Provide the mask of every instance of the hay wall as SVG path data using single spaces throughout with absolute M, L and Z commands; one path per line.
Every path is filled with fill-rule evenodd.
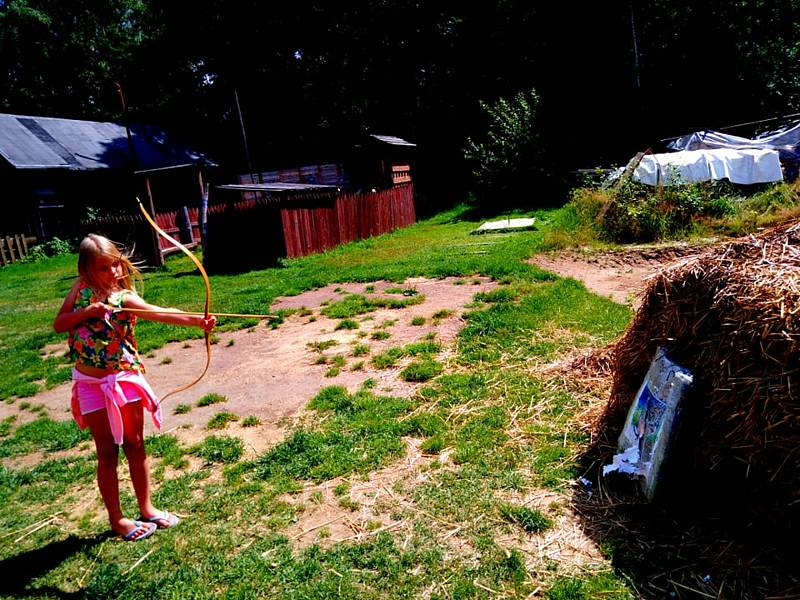
M 607 418 L 608 427 L 620 431 L 625 413 L 659 345 L 667 346 L 671 358 L 695 372 L 695 391 L 687 407 L 684 431 L 692 431 L 680 443 L 692 445 L 688 467 L 715 486 L 722 482 L 778 508 L 800 505 L 800 365 L 798 360 L 800 305 L 800 222 L 711 248 L 664 269 L 653 279 L 644 294 L 643 303 L 631 326 L 615 346 L 613 387 Z

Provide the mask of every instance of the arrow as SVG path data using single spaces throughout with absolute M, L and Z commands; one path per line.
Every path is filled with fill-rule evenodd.
M 202 312 L 196 312 L 177 310 L 166 310 L 138 309 L 122 307 L 113 307 L 113 312 L 147 313 L 154 314 L 175 314 L 195 316 L 207 316 Z M 278 315 L 265 315 L 211 312 L 208 316 L 225 317 L 248 318 L 263 319 L 274 319 L 279 318 Z

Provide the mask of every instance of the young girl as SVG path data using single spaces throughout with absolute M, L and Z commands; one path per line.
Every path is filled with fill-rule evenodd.
M 82 240 L 79 250 L 78 269 L 79 277 L 68 294 L 53 324 L 57 332 L 69 332 L 70 355 L 76 360 L 73 372 L 72 413 L 81 428 L 89 427 L 96 446 L 98 486 L 113 530 L 126 541 L 139 541 L 152 535 L 157 528 L 169 528 L 179 523 L 176 515 L 155 508 L 151 501 L 148 463 L 144 447 L 143 408 L 150 410 L 155 426 L 160 427 L 162 416 L 157 398 L 145 379 L 134 335 L 136 315 L 119 309 L 130 308 L 163 312 L 141 314 L 143 318 L 174 324 L 196 326 L 210 332 L 217 319 L 185 314 L 175 309 L 163 309 L 145 302 L 134 290 L 133 279 L 141 280 L 141 275 L 128 256 L 106 237 L 92 234 Z M 130 474 L 140 511 L 140 516 L 136 521 L 125 517 L 120 506 L 117 469 L 120 444 L 129 462 Z

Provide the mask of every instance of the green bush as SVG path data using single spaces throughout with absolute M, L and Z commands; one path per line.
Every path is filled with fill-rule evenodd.
M 610 188 L 578 188 L 572 192 L 568 208 L 578 223 L 590 224 L 604 240 L 622 243 L 645 242 L 677 237 L 690 231 L 697 221 L 706 218 L 722 218 L 733 214 L 738 210 L 733 187 L 728 181 L 705 182 L 690 184 L 675 183 L 674 178 L 669 185 L 650 187 L 627 177 Z
M 785 183 L 781 183 L 770 187 L 748 198 L 742 205 L 749 210 L 759 214 L 774 214 L 785 209 L 795 207 L 800 203 L 800 197 L 796 189 L 793 185 Z
M 480 102 L 481 107 L 490 119 L 484 141 L 476 141 L 470 138 L 464 151 L 465 158 L 471 163 L 477 199 L 482 203 L 491 202 L 493 206 L 510 205 L 522 193 L 529 193 L 531 182 L 541 178 L 545 173 L 544 163 L 545 151 L 538 131 L 537 118 L 539 98 L 535 90 L 519 91 L 512 99 L 500 98 L 493 103 Z
M 69 242 L 56 237 L 50 240 L 41 244 L 36 245 L 30 248 L 27 255 L 21 259 L 21 262 L 36 262 L 48 257 L 59 256 L 69 254 L 73 252 L 73 245 Z

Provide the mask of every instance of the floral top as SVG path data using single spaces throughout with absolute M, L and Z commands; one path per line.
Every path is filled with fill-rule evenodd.
M 80 323 L 69 335 L 70 356 L 80 364 L 103 369 L 113 369 L 121 371 L 135 371 L 144 372 L 144 367 L 140 359 L 134 335 L 136 316 L 129 313 L 108 311 L 103 318 L 91 318 Z M 91 288 L 82 283 L 79 288 L 73 310 L 86 307 L 99 300 Z M 125 295 L 135 293 L 130 290 L 121 290 L 110 294 L 104 303 L 116 307 L 122 307 Z

